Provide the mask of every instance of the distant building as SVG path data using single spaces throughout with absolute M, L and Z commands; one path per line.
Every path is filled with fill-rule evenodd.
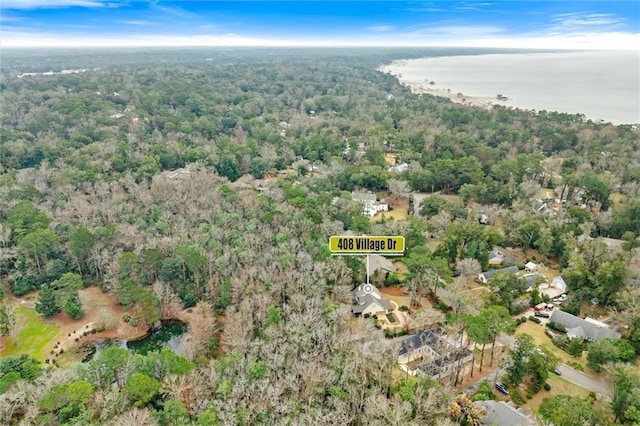
M 615 339 L 620 339 L 621 335 L 618 333 L 610 329 L 604 324 L 591 319 L 582 319 L 566 312 L 559 310 L 555 310 L 551 316 L 550 321 L 563 325 L 566 330 L 567 336 L 570 340 L 576 337 L 591 341 L 599 341 L 606 338 Z
M 353 301 L 354 305 L 352 309 L 353 314 L 357 316 L 362 315 L 375 315 L 388 313 L 392 308 L 390 300 L 383 299 L 378 289 L 373 284 L 360 284 L 353 292 Z
M 376 271 L 381 270 L 385 272 L 393 272 L 398 269 L 393 265 L 392 261 L 388 259 L 383 256 L 376 254 L 370 254 L 368 259 L 369 265 L 368 264 L 369 270 L 369 274 L 371 275 L 375 274 Z
M 478 219 L 479 223 L 484 225 L 488 225 L 490 220 L 489 217 L 487 210 L 483 208 L 483 209 L 480 210 L 480 218 Z
M 497 274 L 502 273 L 515 274 L 519 272 L 518 266 L 511 266 L 506 268 L 500 269 L 492 269 L 485 272 L 480 273 L 478 276 L 479 281 L 483 283 L 483 284 L 487 284 L 490 279 Z
M 376 195 L 372 193 L 361 193 L 353 192 L 352 195 L 353 200 L 359 203 L 363 206 L 363 214 L 371 217 L 375 216 L 379 212 L 388 211 L 388 204 L 383 200 L 378 201 Z
M 401 164 L 389 167 L 388 170 L 388 171 L 393 172 L 402 173 L 407 171 L 409 167 L 408 163 L 403 163 Z
M 538 265 L 533 262 L 530 261 L 525 264 L 525 270 L 530 273 L 534 273 L 537 272 L 538 266 Z
M 489 251 L 489 259 L 488 261 L 489 265 L 501 265 L 504 261 L 504 257 L 494 246 L 494 250 Z

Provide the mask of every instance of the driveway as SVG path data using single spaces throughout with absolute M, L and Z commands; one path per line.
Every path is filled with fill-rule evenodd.
M 613 390 L 610 384 L 605 380 L 599 377 L 592 376 L 570 367 L 565 364 L 559 363 L 558 368 L 561 373 L 561 377 L 570 382 L 589 390 L 611 398 L 613 395 Z M 515 344 L 515 338 L 504 333 L 497 337 L 497 341 L 512 349 Z
M 595 377 L 587 374 L 563 364 L 558 364 L 558 370 L 562 373 L 562 377 L 568 381 L 583 387 L 584 388 L 597 393 L 607 396 L 611 398 L 613 395 L 613 390 L 610 384 L 601 378 Z

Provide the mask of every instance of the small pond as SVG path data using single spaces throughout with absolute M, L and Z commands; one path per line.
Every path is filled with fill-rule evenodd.
M 182 355 L 183 349 L 183 342 L 184 336 L 187 330 L 187 324 L 177 320 L 166 320 L 160 322 L 160 324 L 152 329 L 148 335 L 141 339 L 129 341 L 122 339 L 101 339 L 93 342 L 86 348 L 87 354 L 83 357 L 83 362 L 87 362 L 94 358 L 96 354 L 110 346 L 116 346 L 127 349 L 132 353 L 144 355 L 152 351 L 159 351 L 163 349 L 169 349 L 178 355 Z

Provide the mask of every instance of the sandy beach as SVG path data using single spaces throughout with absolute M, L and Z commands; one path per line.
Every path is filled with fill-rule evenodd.
M 403 76 L 403 70 L 406 66 L 406 61 L 395 61 L 390 64 L 378 68 L 379 71 L 390 74 L 397 78 L 401 84 L 406 86 L 415 94 L 427 94 L 447 98 L 456 103 L 465 105 L 474 106 L 490 109 L 495 105 L 501 105 L 508 106 L 508 99 L 502 100 L 495 98 L 472 96 L 459 92 L 455 92 L 451 89 L 438 87 L 437 82 L 432 83 L 425 81 L 417 81 Z

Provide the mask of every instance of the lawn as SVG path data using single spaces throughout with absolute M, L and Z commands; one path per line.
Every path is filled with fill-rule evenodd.
M 391 313 L 387 313 L 386 316 L 390 323 L 392 323 L 392 324 L 397 322 L 395 315 Z
M 26 354 L 42 361 L 47 358 L 47 352 L 44 348 L 60 333 L 60 328 L 58 325 L 45 322 L 34 309 L 23 306 L 16 306 L 15 310 L 16 318 L 16 326 L 19 331 L 15 342 L 12 338 L 7 338 L 2 352 L 2 356 L 12 356 Z
M 527 322 L 519 326 L 518 327 L 515 334 L 517 335 L 526 333 L 532 336 L 536 345 L 552 352 L 561 362 L 566 364 L 571 362 L 575 362 L 582 365 L 584 368 L 586 365 L 586 351 L 584 352 L 582 357 L 578 358 L 572 356 L 554 345 L 549 337 L 544 334 L 546 327 L 528 320 Z
M 533 411 L 537 411 L 544 398 L 561 394 L 566 394 L 583 398 L 587 397 L 589 395 L 589 391 L 566 380 L 552 373 L 551 372 L 547 382 L 551 387 L 551 391 L 546 391 L 543 389 L 535 395 L 534 395 L 532 399 L 526 401 L 524 405 Z
M 379 213 L 372 217 L 371 221 L 375 222 L 379 221 L 383 218 L 387 220 L 407 220 L 407 209 L 399 208 L 394 208 L 393 210 Z

